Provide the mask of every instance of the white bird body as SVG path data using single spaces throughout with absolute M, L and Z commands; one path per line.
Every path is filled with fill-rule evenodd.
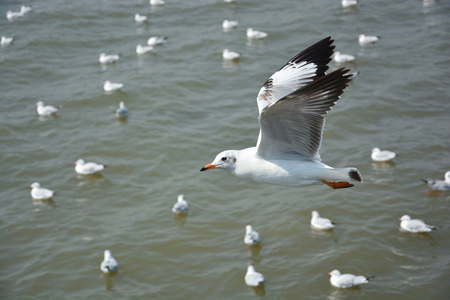
M 188 212 L 188 204 L 186 200 L 185 199 L 183 194 L 179 194 L 177 198 L 177 202 L 173 205 L 172 210 L 173 213 L 178 214 L 184 214 Z
M 405 215 L 398 219 L 401 221 L 400 226 L 403 229 L 410 232 L 417 233 L 428 232 L 439 229 L 435 226 L 428 225 L 423 221 L 419 219 L 411 219 L 409 215 Z
M 237 27 L 239 23 L 238 21 L 230 20 L 224 20 L 222 24 L 223 29 L 227 30 L 232 29 Z
M 20 12 L 7 11 L 6 14 L 6 18 L 9 20 L 14 20 L 23 16 L 23 15 L 25 15 Z
M 0 42 L 1 46 L 7 46 L 12 45 L 14 41 L 14 37 L 11 37 L 1 36 L 1 38 Z
M 355 60 L 355 56 L 347 54 L 341 54 L 340 52 L 336 51 L 335 50 L 334 56 L 333 58 L 335 62 L 340 63 L 344 63 L 351 62 Z
M 56 113 L 62 109 L 62 106 L 55 107 L 50 105 L 45 105 L 43 101 L 40 101 L 36 103 L 37 110 L 37 114 L 40 116 L 48 116 L 56 114 Z
M 229 3 L 234 3 L 237 1 L 233 0 L 224 0 L 224 2 Z
M 117 62 L 119 59 L 120 58 L 119 55 L 114 54 L 108 55 L 104 53 L 101 53 L 99 57 L 99 62 L 102 64 L 111 64 Z
M 396 153 L 388 150 L 381 150 L 377 147 L 376 147 L 371 150 L 371 157 L 373 161 L 383 162 L 392 160 L 393 159 L 396 157 Z
M 165 4 L 165 1 L 163 0 L 151 0 L 149 1 L 150 5 L 155 6 L 161 6 Z
M 240 54 L 237 52 L 231 51 L 228 49 L 224 49 L 222 52 L 223 59 L 228 60 L 236 60 L 240 58 Z
M 163 37 L 153 36 L 155 37 L 150 37 L 147 42 L 148 45 L 151 46 L 159 45 L 163 44 L 167 42 L 167 37 Z
M 34 182 L 29 186 L 31 189 L 31 195 L 32 199 L 37 200 L 47 200 L 52 198 L 55 194 L 56 193 L 52 190 L 44 188 L 42 188 L 38 182 Z
M 244 243 L 249 246 L 254 245 L 260 243 L 261 238 L 258 232 L 254 231 L 251 225 L 247 225 L 246 227 L 246 231 L 244 239 Z
M 253 28 L 249 28 L 246 30 L 246 34 L 248 38 L 253 39 L 262 39 L 268 36 L 268 34 L 264 32 L 255 30 L 251 29 Z
M 260 285 L 264 284 L 264 276 L 260 273 L 256 272 L 253 266 L 249 265 L 251 266 L 248 266 L 247 272 L 245 276 L 245 282 L 248 286 L 252 287 L 256 287 Z
M 335 227 L 335 223 L 334 223 L 330 220 L 327 218 L 322 218 L 317 211 L 312 211 L 311 226 L 316 229 L 321 230 L 326 230 L 331 229 Z
M 140 23 L 145 23 L 147 20 L 148 19 L 147 16 L 138 14 L 135 14 L 135 22 Z
M 331 276 L 330 281 L 330 283 L 334 286 L 340 288 L 348 288 L 356 286 L 367 283 L 368 282 L 374 278 L 375 276 L 368 277 L 362 276 L 356 276 L 352 274 L 341 274 L 338 270 L 334 270 L 327 274 Z
M 123 118 L 128 117 L 128 110 L 124 103 L 124 102 L 121 101 L 119 104 L 119 107 L 116 111 L 116 115 L 117 117 L 121 117 Z
M 372 44 L 376 42 L 381 38 L 377 36 L 367 36 L 363 34 L 360 34 L 358 38 L 360 46 L 361 45 L 365 45 Z
M 428 184 L 429 187 L 433 190 L 437 190 L 446 191 L 450 190 L 450 171 L 447 171 L 445 174 L 445 180 L 434 180 L 420 179 L 423 181 Z
M 106 274 L 111 273 L 112 273 L 118 270 L 118 263 L 113 256 L 112 256 L 110 251 L 109 250 L 105 250 L 104 253 L 104 259 L 101 263 L 100 268 L 102 272 Z
M 109 81 L 105 81 L 103 87 L 104 91 L 109 92 L 115 91 L 120 89 L 123 88 L 124 84 L 122 83 L 113 83 Z
M 298 54 L 283 67 L 269 78 L 260 90 L 257 99 L 259 113 L 260 133 L 257 141 L 257 146 L 239 150 L 227 150 L 218 154 L 212 163 L 205 165 L 201 171 L 217 168 L 227 170 L 238 177 L 251 179 L 258 182 L 289 186 L 300 186 L 316 184 L 326 184 L 332 188 L 344 188 L 354 186 L 349 182 L 361 182 L 362 178 L 358 170 L 354 168 L 343 168 L 335 169 L 321 162 L 319 152 L 326 112 L 336 103 L 349 81 L 348 70 L 340 69 L 328 74 L 324 74 L 333 51 L 331 38 L 326 38 Z
M 140 55 L 142 55 L 152 51 L 154 49 L 153 46 L 143 46 L 139 44 L 136 47 L 136 53 Z
M 20 13 L 23 15 L 31 11 L 32 10 L 32 6 L 23 6 L 25 5 L 21 6 Z
M 75 164 L 75 170 L 77 174 L 85 175 L 89 175 L 97 173 L 105 169 L 106 167 L 105 165 L 99 164 L 92 162 L 86 162 L 82 159 L 78 159 L 74 164 Z
M 357 4 L 357 0 L 342 0 L 342 2 L 341 3 L 343 8 L 347 8 L 349 7 L 356 6 Z

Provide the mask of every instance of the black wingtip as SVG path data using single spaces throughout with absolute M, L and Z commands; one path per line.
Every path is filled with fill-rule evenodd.
M 349 174 L 348 172 L 350 178 L 355 180 L 359 182 L 362 182 L 362 178 L 361 175 L 357 169 L 353 169 L 349 171 Z
M 422 178 L 419 180 L 421 180 L 426 183 L 428 184 L 428 180 Z
M 371 281 L 377 276 L 369 276 L 371 277 L 366 277 L 367 281 Z

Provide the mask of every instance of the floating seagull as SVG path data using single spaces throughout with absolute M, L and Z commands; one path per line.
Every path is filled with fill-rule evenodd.
M 248 246 L 254 245 L 259 243 L 261 239 L 259 233 L 253 230 L 251 225 L 247 225 L 246 227 L 246 231 L 244 239 L 245 244 L 250 245 Z
M 252 287 L 256 287 L 260 285 L 264 284 L 264 276 L 260 273 L 256 272 L 253 266 L 251 265 L 249 265 L 245 277 L 245 282 L 248 286 Z
M 398 219 L 401 221 L 400 226 L 403 229 L 409 232 L 418 233 L 429 232 L 433 230 L 435 230 L 439 229 L 435 226 L 433 226 L 425 224 L 423 220 L 417 219 L 411 219 L 409 215 L 405 215 Z
M 103 87 L 104 91 L 109 92 L 115 91 L 120 89 L 125 85 L 122 83 L 113 83 L 109 81 L 105 81 Z
M 147 20 L 148 19 L 147 16 L 138 14 L 135 14 L 135 21 L 138 23 L 145 23 Z
M 233 0 L 224 0 L 224 2 L 229 3 L 234 3 L 237 1 Z
M 335 223 L 328 219 L 328 218 L 321 218 L 318 212 L 314 210 L 312 213 L 311 226 L 316 229 L 322 230 L 326 230 L 331 229 L 335 227 Z
M 326 114 L 339 98 L 349 81 L 348 70 L 341 68 L 329 74 L 325 74 L 333 52 L 332 39 L 328 37 L 310 47 L 297 55 L 268 79 L 259 92 L 257 99 L 259 114 L 260 132 L 256 146 L 241 150 L 229 150 L 219 153 L 212 163 L 205 165 L 200 171 L 215 169 L 224 169 L 239 177 L 252 179 L 256 182 L 290 186 L 302 186 L 316 184 L 326 184 L 334 189 L 354 186 L 349 182 L 362 182 L 360 172 L 355 168 L 340 168 L 336 169 L 322 163 L 319 153 Z
M 86 175 L 91 175 L 99 172 L 105 169 L 106 165 L 99 164 L 92 162 L 88 162 L 86 163 L 83 159 L 79 159 L 74 163 L 75 167 L 75 170 L 77 174 Z
M 335 52 L 333 58 L 335 62 L 340 63 L 342 63 L 351 62 L 355 60 L 355 56 L 346 54 L 341 54 L 340 52 L 336 51 Z
M 188 212 L 188 204 L 186 200 L 185 201 L 184 196 L 183 194 L 179 194 L 177 198 L 177 202 L 173 205 L 172 210 L 173 213 L 178 214 L 184 214 Z
M 31 11 L 32 10 L 32 6 L 23 6 L 25 5 L 21 6 L 20 13 L 23 15 Z
M 154 49 L 153 46 L 143 46 L 139 44 L 136 47 L 136 52 L 138 55 L 142 55 L 152 51 Z
M 14 41 L 14 37 L 9 37 L 1 36 L 0 45 L 3 46 L 8 46 L 12 45 Z
M 435 190 L 446 191 L 450 190 L 450 171 L 447 171 L 445 174 L 445 180 L 434 180 L 420 179 L 429 185 L 432 190 Z
M 119 59 L 119 55 L 108 55 L 104 53 L 101 53 L 99 57 L 99 62 L 102 64 L 111 64 L 117 62 Z
M 111 273 L 112 273 L 118 270 L 118 263 L 111 254 L 112 253 L 108 250 L 105 250 L 104 253 L 104 259 L 101 264 L 100 267 L 101 271 L 106 274 Z
M 340 288 L 348 288 L 356 286 L 367 283 L 375 278 L 375 276 L 368 277 L 362 276 L 356 276 L 352 274 L 341 274 L 339 270 L 334 270 L 332 271 L 327 274 L 331 276 L 330 281 L 330 283 L 334 286 Z
M 364 45 L 373 44 L 381 38 L 378 36 L 367 36 L 363 34 L 360 34 L 358 40 L 360 45 Z
M 52 190 L 44 188 L 41 188 L 40 184 L 38 182 L 34 182 L 29 186 L 32 190 L 31 191 L 31 197 L 35 200 L 47 200 L 52 198 L 55 194 L 56 193 Z
M 24 15 L 20 12 L 7 11 L 6 14 L 6 18 L 9 20 L 13 20 L 23 16 Z
M 120 107 L 116 110 L 116 117 L 120 117 L 124 118 L 128 117 L 128 110 L 126 106 L 125 107 L 124 102 L 121 101 L 119 104 Z
M 223 29 L 227 30 L 232 29 L 237 27 L 238 23 L 238 21 L 226 20 L 224 20 L 222 24 Z
M 229 49 L 225 49 L 222 51 L 222 55 L 223 59 L 230 60 L 238 60 L 240 58 L 240 54 L 238 52 L 230 51 Z
M 45 105 L 43 101 L 40 101 L 36 103 L 37 110 L 37 114 L 40 116 L 48 116 L 56 114 L 56 113 L 62 109 L 62 106 L 58 106 L 56 107 L 49 105 Z
M 165 1 L 163 0 L 151 0 L 149 1 L 150 5 L 155 6 L 160 6 L 165 4 Z
M 381 150 L 377 147 L 376 147 L 371 150 L 371 157 L 373 161 L 382 162 L 389 161 L 395 158 L 396 157 L 396 153 L 388 150 Z
M 167 39 L 167 37 L 161 37 L 153 36 L 155 37 L 150 37 L 147 42 L 148 45 L 151 46 L 160 45 L 166 43 Z
M 342 0 L 342 2 L 341 3 L 343 8 L 347 8 L 352 6 L 356 6 L 357 4 L 357 0 Z
M 248 38 L 255 39 L 262 39 L 268 36 L 268 34 L 264 32 L 255 30 L 251 29 L 253 28 L 249 28 L 246 30 L 246 34 Z

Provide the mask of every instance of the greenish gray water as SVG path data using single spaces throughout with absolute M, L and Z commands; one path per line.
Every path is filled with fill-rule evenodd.
M 164 7 L 151 8 L 147 1 L 54 1 L 32 1 L 33 11 L 17 21 L 6 21 L 5 12 L 30 3 L 19 1 L 0 2 L 0 34 L 17 38 L 13 46 L 0 48 L 0 99 L 3 113 L 0 122 L 1 175 L 0 246 L 0 290 L 3 299 L 95 299 L 102 298 L 137 299 L 305 299 L 445 299 L 449 297 L 450 242 L 448 238 L 449 193 L 425 194 L 427 187 L 419 178 L 441 179 L 450 166 L 449 151 L 449 1 L 442 1 L 426 5 L 419 1 L 363 1 L 354 9 L 342 9 L 338 1 L 239 1 L 234 5 L 216 1 L 168 1 Z M 355 63 L 346 66 L 361 72 L 328 115 L 321 152 L 323 162 L 335 167 L 356 166 L 362 174 L 365 183 L 346 190 L 332 190 L 324 186 L 297 188 L 264 185 L 240 179 L 221 171 L 198 172 L 222 150 L 254 146 L 258 132 L 256 96 L 265 80 L 295 54 L 326 36 L 333 36 L 338 50 L 358 56 Z M 358 289 L 342 290 L 331 287 L 327 273 L 336 268 L 346 272 L 377 276 L 374 281 Z M 439 231 L 421 236 L 400 232 L 398 218 L 406 213 L 440 227 Z M 76 176 L 72 163 L 79 158 L 109 165 L 102 175 L 91 177 Z M 58 192 L 52 202 L 32 203 L 28 186 L 35 181 Z M 117 276 L 99 280 L 103 250 L 109 249 L 120 264 Z M 333 232 L 314 232 L 309 225 L 311 209 L 339 223 Z M 167 44 L 142 57 L 136 56 L 134 48 L 156 34 L 170 37 Z M 244 277 L 248 263 L 265 275 L 265 289 L 253 290 L 245 286 Z M 370 149 L 377 146 L 398 152 L 398 156 L 392 164 L 375 164 L 370 161 Z M 35 114 L 36 101 L 65 106 L 59 117 L 42 119 Z M 244 227 L 249 223 L 262 235 L 262 246 L 250 250 L 243 245 Z M 179 193 L 184 193 L 191 209 L 186 219 L 175 219 L 170 209 Z M 102 52 L 122 54 L 117 65 L 100 66 L 97 56 Z M 224 47 L 242 53 L 240 63 L 223 63 L 220 52 Z M 362 47 L 356 41 L 360 33 L 382 35 L 377 45 Z M 101 88 L 105 80 L 125 83 L 124 91 L 106 95 Z M 263 41 L 246 41 L 246 27 L 265 31 L 270 35 Z M 113 113 L 123 100 L 131 112 L 127 122 L 118 122 Z M 239 20 L 238 29 L 224 33 L 220 25 L 225 18 Z M 150 16 L 148 25 L 137 25 L 132 18 L 136 12 Z

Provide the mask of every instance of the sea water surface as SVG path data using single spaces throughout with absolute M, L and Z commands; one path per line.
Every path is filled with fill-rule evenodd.
M 0 34 L 17 38 L 12 46 L 0 48 L 0 206 L 0 299 L 433 299 L 450 298 L 449 193 L 424 193 L 428 188 L 419 178 L 441 179 L 450 167 L 449 93 L 450 1 L 361 1 L 356 8 L 343 9 L 338 1 L 279 1 L 237 0 L 236 5 L 217 0 L 167 0 L 163 7 L 151 7 L 148 1 L 91 0 L 17 1 L 0 1 Z M 213 160 L 216 154 L 225 149 L 241 149 L 255 145 L 259 129 L 256 96 L 263 83 L 292 56 L 329 35 L 340 52 L 357 55 L 355 63 L 342 65 L 360 72 L 328 115 L 321 151 L 322 160 L 333 167 L 357 167 L 365 182 L 349 189 L 333 190 L 326 186 L 289 187 L 261 184 L 215 170 L 199 173 L 200 168 Z M 357 289 L 341 290 L 330 285 L 328 273 L 335 268 L 344 273 L 376 275 L 375 280 Z M 441 228 L 437 231 L 422 235 L 400 232 L 398 218 L 406 213 Z M 99 176 L 77 176 L 72 163 L 80 158 L 108 165 Z M 309 225 L 312 209 L 338 223 L 334 231 L 316 233 Z M 35 181 L 58 192 L 52 201 L 32 202 L 28 186 Z M 117 275 L 99 278 L 104 249 L 109 249 L 120 264 Z M 135 45 L 145 43 L 150 36 L 167 36 L 169 41 L 146 56 L 136 56 Z M 267 278 L 264 288 L 252 289 L 244 284 L 244 275 L 250 263 Z M 392 163 L 372 163 L 369 151 L 376 146 L 399 153 Z M 64 106 L 58 117 L 39 118 L 34 105 L 37 101 Z M 263 236 L 260 247 L 246 248 L 243 239 L 246 224 L 250 224 Z M 170 209 L 182 192 L 191 207 L 185 218 L 175 218 Z M 5 11 L 18 11 L 21 5 L 33 5 L 33 10 L 18 20 L 7 21 Z M 269 33 L 265 40 L 248 41 L 244 33 L 248 26 Z M 102 66 L 97 61 L 101 52 L 121 54 L 117 64 Z M 242 53 L 239 63 L 223 62 L 220 52 L 225 48 Z M 357 38 L 360 33 L 382 36 L 376 45 L 359 46 Z M 113 114 L 122 100 L 131 111 L 128 120 L 119 122 Z M 124 82 L 121 92 L 106 94 L 102 89 L 103 81 Z M 236 29 L 225 33 L 220 25 L 224 19 L 240 21 Z M 134 22 L 135 12 L 149 16 L 147 25 Z M 330 63 L 331 70 L 342 66 Z

